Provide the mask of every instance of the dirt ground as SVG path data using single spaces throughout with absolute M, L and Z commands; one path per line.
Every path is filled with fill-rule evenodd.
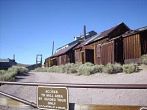
M 20 82 L 36 82 L 55 83 L 75 83 L 94 84 L 147 84 L 147 68 L 145 67 L 141 67 L 142 70 L 140 72 L 131 74 L 127 74 L 123 73 L 113 74 L 99 73 L 88 76 L 79 76 L 72 74 L 55 73 L 37 72 L 30 72 L 30 73 L 26 75 L 17 76 L 17 81 Z M 69 102 L 71 103 L 84 104 L 92 104 L 111 105 L 132 105 L 147 106 L 147 89 L 141 89 L 143 90 L 136 89 L 130 90 L 132 89 L 99 89 L 81 88 L 68 88 L 69 92 Z M 37 88 L 36 87 L 15 85 L 3 85 L 0 87 L 0 91 L 4 91 L 5 92 L 32 102 L 36 103 L 36 92 Z

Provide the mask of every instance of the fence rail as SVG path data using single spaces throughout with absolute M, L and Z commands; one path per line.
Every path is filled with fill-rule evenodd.
M 50 83 L 34 82 L 10 82 L 0 81 L 0 85 L 6 84 L 7 85 L 15 85 L 32 86 L 42 86 L 59 87 L 76 88 L 87 88 L 108 89 L 147 89 L 147 84 L 87 84 L 71 83 Z M 0 94 L 15 100 L 31 106 L 35 108 L 37 108 L 37 104 L 28 101 L 12 95 L 5 93 L 1 91 L 0 90 Z M 144 109 L 138 109 L 141 107 L 137 106 L 136 107 L 130 106 L 118 106 L 121 108 L 118 110 L 124 110 L 125 107 L 125 110 L 129 108 L 129 110 L 147 110 L 146 108 Z M 113 107 L 109 106 L 111 107 L 106 106 L 106 107 L 105 106 L 101 107 L 103 106 L 99 106 L 94 108 L 102 108 L 105 110 L 107 109 L 104 109 L 105 108 L 109 108 L 110 110 L 114 108 L 119 108 L 116 106 Z M 71 110 L 75 110 L 74 107 L 76 105 L 74 105 L 70 103 L 69 106 Z M 89 105 L 89 110 L 91 110 L 93 107 L 93 105 L 91 109 Z M 81 108 L 81 106 L 84 106 L 82 105 L 77 105 Z M 78 110 L 83 110 L 85 109 L 75 109 Z
M 49 83 L 33 82 L 10 82 L 0 81 L 0 84 L 14 85 L 18 85 L 31 86 L 52 86 L 61 87 L 76 88 L 92 88 L 107 89 L 147 89 L 147 84 L 87 84 L 71 83 Z

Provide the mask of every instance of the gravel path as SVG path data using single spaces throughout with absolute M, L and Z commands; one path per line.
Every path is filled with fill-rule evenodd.
M 143 70 L 142 71 L 137 73 L 131 74 L 127 74 L 121 73 L 109 75 L 110 74 L 101 74 L 101 73 L 90 75 L 92 76 L 77 76 L 73 74 L 52 73 L 33 72 L 31 72 L 27 75 L 17 76 L 18 80 L 18 82 L 33 82 L 60 83 L 88 83 L 93 84 L 91 83 L 104 84 L 147 84 L 147 71 Z M 126 89 L 128 90 L 110 89 L 98 89 L 78 88 L 69 88 L 69 102 L 71 103 L 84 104 L 94 104 L 113 105 L 132 105 L 147 106 L 147 90 L 140 90 L 134 89 L 136 90 L 132 90 Z M 13 95 L 30 101 L 36 103 L 36 92 L 37 88 L 35 87 L 28 86 L 8 85 L 1 85 L 0 90 Z

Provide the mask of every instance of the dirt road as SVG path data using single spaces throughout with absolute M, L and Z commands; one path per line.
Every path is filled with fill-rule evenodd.
M 141 72 L 132 74 L 126 74 L 122 73 L 110 75 L 101 73 L 92 75 L 90 76 L 77 76 L 72 74 L 52 73 L 31 72 L 29 74 L 25 74 L 20 76 L 17 76 L 17 81 L 20 82 L 33 82 L 60 83 L 85 83 L 110 84 L 147 84 L 147 74 L 146 70 Z M 126 89 L 128 90 L 110 89 L 97 89 L 79 88 L 69 88 L 69 102 L 71 103 L 84 104 L 94 104 L 113 105 L 134 105 L 147 106 L 147 90 L 132 90 Z M 35 87 L 30 86 L 6 85 L 1 85 L 0 90 L 13 95 L 30 101 L 36 103 L 36 92 L 37 88 Z

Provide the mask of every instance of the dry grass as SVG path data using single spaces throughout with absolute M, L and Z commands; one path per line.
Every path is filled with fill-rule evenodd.
M 17 74 L 26 73 L 28 72 L 28 69 L 24 67 L 16 66 L 14 66 L 12 67 L 7 70 L 0 70 L 0 80 L 3 81 L 10 81 L 14 79 L 15 79 L 15 77 Z

